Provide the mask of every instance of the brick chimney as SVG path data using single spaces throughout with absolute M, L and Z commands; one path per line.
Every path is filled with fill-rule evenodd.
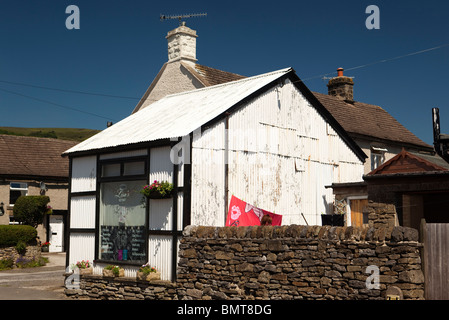
M 168 32 L 166 38 L 168 42 L 168 62 L 171 62 L 181 60 L 193 64 L 197 61 L 196 56 L 196 37 L 197 39 L 196 31 L 189 28 L 185 26 L 185 22 L 181 22 L 183 23 L 177 28 Z
M 327 85 L 328 87 L 328 94 L 336 97 L 340 99 L 349 102 L 354 102 L 353 95 L 353 87 L 354 83 L 352 79 L 343 75 L 344 68 L 337 68 L 337 77 L 330 79 Z

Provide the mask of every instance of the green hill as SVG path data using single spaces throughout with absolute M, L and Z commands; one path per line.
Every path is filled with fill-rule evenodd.
M 10 127 L 0 127 L 0 134 L 14 135 L 21 136 L 27 136 L 40 137 L 53 138 L 65 140 L 82 141 L 101 131 L 97 130 L 89 129 L 65 128 L 32 128 Z

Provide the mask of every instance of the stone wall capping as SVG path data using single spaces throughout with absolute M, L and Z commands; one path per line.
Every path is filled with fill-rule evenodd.
M 307 239 L 345 241 L 352 241 L 383 242 L 388 241 L 393 242 L 410 241 L 414 242 L 419 240 L 419 235 L 418 230 L 411 228 L 399 226 L 395 226 L 391 228 L 387 226 L 375 228 L 371 226 L 359 227 L 312 226 L 290 225 L 288 226 L 273 226 L 229 227 L 217 227 L 187 226 L 183 233 L 184 237 L 192 236 L 198 239 L 210 239 L 214 238 L 221 239 L 242 239 L 246 238 L 255 239 L 269 239 L 284 238 Z

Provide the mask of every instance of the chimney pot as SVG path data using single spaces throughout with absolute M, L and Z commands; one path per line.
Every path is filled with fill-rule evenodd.
M 342 77 L 343 75 L 343 73 L 344 69 L 342 68 L 338 68 L 337 71 L 338 77 Z

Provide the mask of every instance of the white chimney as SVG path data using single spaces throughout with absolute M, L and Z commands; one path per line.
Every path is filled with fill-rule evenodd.
M 197 62 L 196 55 L 196 37 L 197 39 L 196 31 L 189 28 L 185 26 L 185 22 L 182 22 L 182 25 L 175 29 L 168 32 L 166 38 L 168 42 L 168 62 L 180 60 L 193 64 Z

